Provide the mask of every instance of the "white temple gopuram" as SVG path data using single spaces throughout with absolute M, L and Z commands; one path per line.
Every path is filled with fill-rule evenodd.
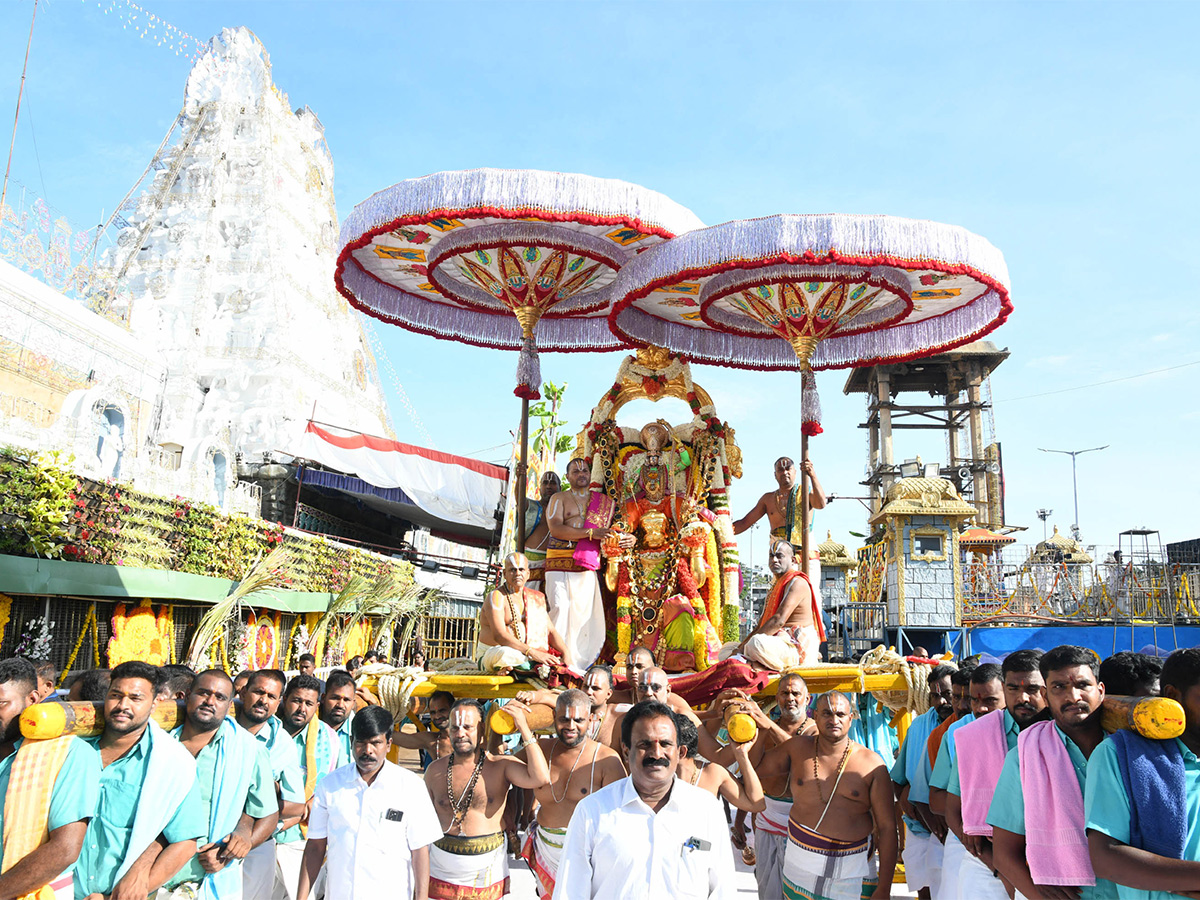
M 306 107 L 293 111 L 287 96 L 273 84 L 267 51 L 249 29 L 223 29 L 190 72 L 180 115 L 136 192 L 115 216 L 116 243 L 97 263 L 107 289 L 92 296 L 90 310 L 0 261 L 0 315 L 7 352 L 0 356 L 0 441 L 73 452 L 80 474 L 119 478 L 151 491 L 181 494 L 225 508 L 258 513 L 256 492 L 238 483 L 238 473 L 253 478 L 272 453 L 292 445 L 311 419 L 371 434 L 391 436 L 389 417 L 360 317 L 336 294 L 332 277 L 338 230 L 333 191 L 333 164 L 318 117 Z

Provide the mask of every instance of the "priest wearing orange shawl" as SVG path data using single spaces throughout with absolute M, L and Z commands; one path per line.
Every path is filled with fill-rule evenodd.
M 769 567 L 776 580 L 768 595 L 760 622 L 753 632 L 739 644 L 727 644 L 721 649 L 721 660 L 738 653 L 744 655 L 756 667 L 777 671 L 820 662 L 819 646 L 825 639 L 824 627 L 814 591 L 807 575 L 796 568 L 794 547 L 787 540 L 777 540 L 771 546 Z
M 529 563 L 523 553 L 511 553 L 504 561 L 504 585 L 491 592 L 481 611 L 480 628 L 474 657 L 484 672 L 506 671 L 519 666 L 561 663 L 565 645 L 549 617 L 545 595 L 525 586 L 529 579 Z

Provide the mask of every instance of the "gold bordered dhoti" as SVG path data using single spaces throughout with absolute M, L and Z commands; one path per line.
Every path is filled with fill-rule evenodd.
M 468 837 L 446 835 L 429 847 L 430 876 L 429 893 L 430 900 L 499 900 L 509 893 L 509 875 L 506 840 L 503 832 L 488 835 Z
M 788 840 L 783 867 L 783 894 L 786 900 L 859 900 L 870 896 L 877 883 L 874 851 L 869 836 L 859 841 L 844 841 L 826 837 L 789 819 Z

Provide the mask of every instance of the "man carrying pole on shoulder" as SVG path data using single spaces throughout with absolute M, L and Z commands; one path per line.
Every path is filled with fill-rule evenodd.
M 1099 660 L 1090 649 L 1065 644 L 1046 652 L 1039 663 L 1052 720 L 1036 722 L 1021 731 L 1016 747 L 1008 752 L 986 819 L 993 828 L 994 862 L 1001 875 L 1024 897 L 1057 900 L 1108 900 L 1117 896 L 1115 885 L 1095 876 L 1088 854 L 1083 796 L 1089 758 L 1106 739 L 1100 716 L 1106 690 L 1098 680 Z
M 824 900 L 855 900 L 868 895 L 875 900 L 889 899 L 897 854 L 894 795 L 886 766 L 876 753 L 848 739 L 856 708 L 844 694 L 830 691 L 819 697 L 814 714 L 818 732 L 812 736 L 796 736 L 768 753 L 759 768 L 761 777 L 788 776 L 793 801 L 789 816 L 789 831 L 783 866 L 783 897 L 790 900 L 818 897 Z M 879 841 L 877 869 L 873 835 Z
M 598 790 L 625 777 L 625 771 L 615 751 L 588 736 L 588 728 L 592 718 L 591 701 L 583 691 L 572 689 L 558 695 L 555 710 L 555 736 L 538 740 L 542 752 L 548 759 L 550 782 L 534 790 L 539 806 L 536 820 L 532 823 L 522 852 L 536 878 L 539 896 L 544 900 L 552 895 L 568 824 L 578 803 Z M 526 750 L 517 755 L 523 759 Z
M 1152 741 L 1124 728 L 1099 745 L 1089 759 L 1084 802 L 1089 855 L 1097 877 L 1115 881 L 1119 900 L 1169 900 L 1177 895 L 1200 898 L 1200 651 L 1200 647 L 1173 651 L 1163 665 L 1160 678 L 1163 695 L 1180 703 L 1185 713 L 1185 731 L 1177 738 Z
M 35 667 L 27 660 L 14 658 L 0 661 L 0 833 L 3 837 L 3 860 L 0 878 L 0 897 L 22 897 L 32 894 L 40 899 L 54 897 L 64 900 L 73 896 L 72 870 L 80 853 L 90 819 L 94 816 L 99 799 L 100 759 L 95 750 L 81 739 L 70 734 L 39 741 L 27 741 L 20 735 L 19 718 L 26 708 L 38 701 L 38 681 Z
M 113 669 L 104 711 L 104 732 L 87 739 L 99 752 L 103 769 L 99 781 L 100 798 L 95 817 L 91 819 L 75 873 L 75 900 L 107 898 L 143 898 L 158 889 L 195 855 L 198 841 L 206 841 L 209 831 L 196 777 L 196 763 L 188 751 L 150 719 L 163 676 L 157 667 L 138 661 L 126 661 Z
M 515 700 L 505 705 L 525 744 L 525 759 L 489 754 L 482 745 L 483 714 L 477 701 L 462 698 L 452 706 L 450 723 L 451 755 L 432 762 L 426 771 L 425 782 L 445 835 L 430 848 L 430 897 L 445 900 L 490 900 L 507 895 L 509 882 L 505 835 L 501 824 L 510 785 L 534 790 L 549 783 L 550 774 L 546 759 L 526 720 L 527 707 Z

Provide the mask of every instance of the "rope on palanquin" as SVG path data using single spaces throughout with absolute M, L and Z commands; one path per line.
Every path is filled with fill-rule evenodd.
M 411 698 L 416 688 L 428 678 L 423 670 L 413 667 L 404 667 L 390 670 L 378 675 L 377 688 L 376 692 L 382 706 L 390 713 L 396 721 L 400 721 L 407 714 Z
M 894 713 L 906 709 L 916 717 L 929 710 L 928 665 L 923 663 L 912 663 L 892 649 L 880 645 L 864 654 L 858 663 L 864 675 L 898 673 L 904 675 L 907 691 L 874 692 L 872 696 Z

